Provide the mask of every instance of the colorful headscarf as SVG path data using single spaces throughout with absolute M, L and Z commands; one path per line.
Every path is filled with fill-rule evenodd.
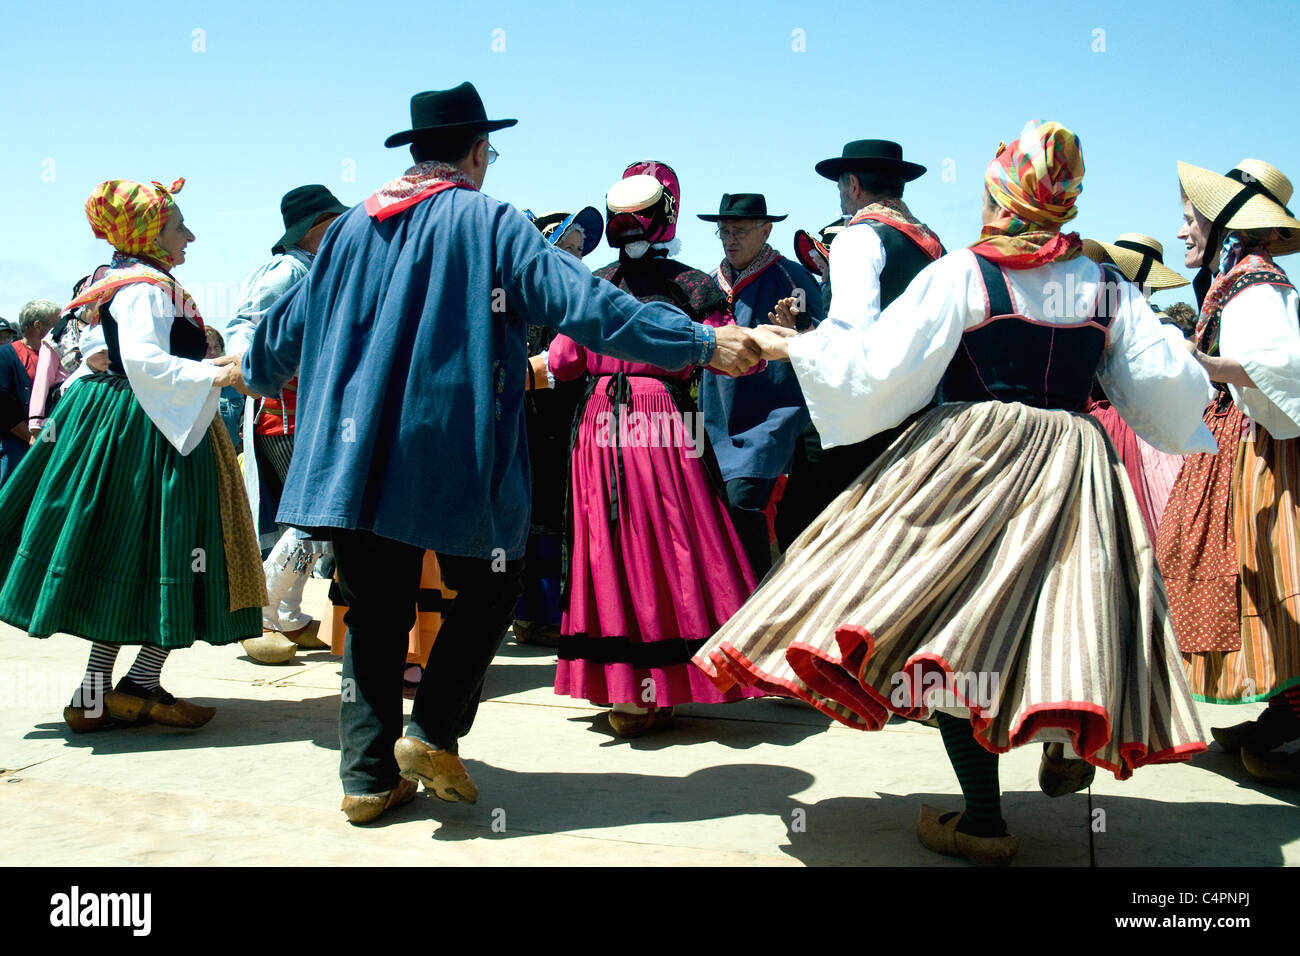
M 982 229 L 980 240 L 971 249 L 1007 268 L 1032 268 L 1053 261 L 1075 258 L 1082 253 L 1082 242 L 1077 233 L 1060 234 L 1060 227 L 1078 214 L 1074 204 L 1082 188 L 1084 165 L 1078 137 L 1059 123 L 1034 121 L 1027 123 L 1018 139 L 1008 147 L 1003 143 L 986 170 L 985 183 L 988 193 L 1004 214 Z
M 169 188 L 155 181 L 149 186 L 134 181 L 114 180 L 101 183 L 86 201 L 85 211 L 95 236 L 107 240 L 117 251 L 110 270 L 103 277 L 83 288 L 64 309 L 64 313 L 83 306 L 92 306 L 90 320 L 93 325 L 99 322 L 98 307 L 124 286 L 142 282 L 156 285 L 168 291 L 176 306 L 176 315 L 188 318 L 202 328 L 202 318 L 193 299 L 167 270 L 176 262 L 157 242 L 175 202 L 172 195 L 182 190 L 185 180 L 179 177 Z
M 155 181 L 149 186 L 134 181 L 114 180 L 101 183 L 86 201 L 85 211 L 95 236 L 106 240 L 120 252 L 133 257 L 140 256 L 154 260 L 169 268 L 175 265 L 174 259 L 157 243 L 170 210 L 175 204 L 172 194 L 180 192 L 186 180 L 178 177 L 169 188 Z

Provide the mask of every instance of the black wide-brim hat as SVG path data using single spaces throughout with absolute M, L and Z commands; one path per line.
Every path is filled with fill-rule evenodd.
M 815 165 L 815 172 L 826 178 L 837 181 L 844 172 L 878 172 L 897 177 L 905 182 L 919 178 L 927 171 L 925 167 L 902 159 L 902 147 L 893 141 L 869 139 L 849 142 L 843 148 L 841 156 L 824 160 Z
M 707 222 L 716 222 L 726 220 L 765 220 L 771 222 L 778 222 L 786 219 L 788 215 L 768 215 L 765 196 L 761 194 L 742 193 L 738 194 L 723 194 L 721 199 L 718 214 L 697 214 L 698 218 Z
M 446 131 L 468 131 L 474 128 L 489 132 L 517 125 L 517 119 L 488 120 L 479 93 L 471 83 L 465 82 L 449 90 L 427 91 L 415 94 L 410 101 L 411 128 L 388 137 L 384 145 L 390 148 L 412 142 L 421 132 Z
M 282 254 L 302 239 L 322 215 L 329 214 L 341 215 L 350 209 L 343 204 L 323 185 L 313 184 L 298 187 L 285 194 L 281 201 L 281 212 L 286 231 L 271 249 L 274 254 Z

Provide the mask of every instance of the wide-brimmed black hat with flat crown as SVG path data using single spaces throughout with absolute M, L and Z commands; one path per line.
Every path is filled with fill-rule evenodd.
M 902 159 L 902 147 L 898 144 L 888 140 L 867 139 L 846 143 L 841 156 L 823 160 L 815 165 L 815 171 L 826 179 L 837 180 L 845 172 L 876 172 L 897 177 L 905 182 L 917 179 L 926 172 L 926 167 Z
M 479 93 L 469 81 L 448 90 L 426 91 L 411 96 L 410 109 L 412 128 L 392 135 L 385 142 L 385 146 L 390 148 L 412 142 L 420 133 L 442 131 L 468 131 L 474 128 L 489 132 L 517 125 L 517 119 L 488 120 Z
M 772 215 L 768 213 L 764 194 L 747 193 L 729 194 L 724 193 L 721 199 L 718 214 L 697 214 L 699 219 L 709 222 L 717 222 L 725 220 L 765 220 L 771 222 L 778 222 L 786 219 L 787 215 Z

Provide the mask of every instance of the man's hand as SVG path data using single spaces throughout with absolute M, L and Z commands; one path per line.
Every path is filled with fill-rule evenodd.
M 789 340 L 797 334 L 793 329 L 777 325 L 761 325 L 750 331 L 751 338 L 760 348 L 762 358 L 769 361 L 789 361 L 788 349 Z
M 760 349 L 751 337 L 751 331 L 732 325 L 715 327 L 715 349 L 709 367 L 729 375 L 737 375 L 745 373 L 761 359 Z
M 246 386 L 242 375 L 242 353 L 237 354 L 220 356 L 212 360 L 213 364 L 220 369 L 220 373 L 214 381 L 214 385 L 219 388 L 233 387 L 243 395 L 251 397 L 261 397 Z
M 105 349 L 94 353 L 85 359 L 87 365 L 93 372 L 102 372 L 107 371 L 110 365 L 110 357 L 108 351 Z
M 769 312 L 768 317 L 769 321 L 776 326 L 791 329 L 797 329 L 797 320 L 802 314 L 797 307 L 798 301 L 794 296 L 778 300 L 774 312 Z

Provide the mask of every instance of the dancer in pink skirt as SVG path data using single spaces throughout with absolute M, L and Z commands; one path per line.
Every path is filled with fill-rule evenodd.
M 1138 436 L 1113 407 L 1097 385 L 1087 411 L 1100 421 L 1110 437 L 1130 481 L 1152 542 L 1183 461 L 1183 456 L 1165 453 L 1155 448 Z M 1152 237 L 1137 233 L 1123 233 L 1111 244 L 1084 238 L 1083 253 L 1097 263 L 1113 265 L 1149 299 L 1154 292 L 1187 286 L 1189 281 L 1163 264 L 1163 246 Z M 1171 341 L 1176 343 L 1183 338 L 1181 332 L 1158 312 Z
M 689 659 L 743 603 L 756 584 L 725 506 L 720 477 L 689 390 L 690 369 L 678 372 L 601 356 L 560 335 L 545 356 L 544 375 L 551 383 L 588 376 L 588 391 L 574 426 L 569 491 L 567 608 L 563 616 L 555 692 L 613 706 L 609 725 L 620 736 L 635 736 L 667 725 L 677 703 L 722 703 L 763 694 L 753 687 L 721 692 Z M 725 300 L 709 276 L 670 259 L 680 196 L 675 175 L 667 165 L 648 161 L 631 165 L 609 194 L 607 238 L 621 253 L 618 261 L 595 273 L 645 301 L 669 301 L 708 326 L 731 323 Z

